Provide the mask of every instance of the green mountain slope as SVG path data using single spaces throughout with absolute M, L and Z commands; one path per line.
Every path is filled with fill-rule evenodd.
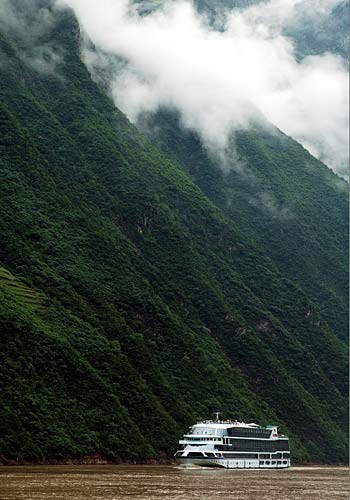
M 279 423 L 292 437 L 294 458 L 327 461 L 344 461 L 347 454 L 347 360 L 345 347 L 332 332 L 307 294 L 288 279 L 245 232 L 198 188 L 179 165 L 136 130 L 92 81 L 79 56 L 79 31 L 70 14 L 59 11 L 54 24 L 39 42 L 60 50 L 62 55 L 53 72 L 37 72 L 22 54 L 18 35 L 4 34 L 0 39 L 2 65 L 0 121 L 0 261 L 8 278 L 0 280 L 0 340 L 2 344 L 0 370 L 0 456 L 15 459 L 53 459 L 99 453 L 115 459 L 141 459 L 175 451 L 178 435 L 197 418 L 205 417 L 218 408 L 234 417 Z M 39 309 L 29 305 L 27 295 L 41 297 Z M 18 294 L 10 282 L 26 292 Z
M 195 132 L 184 130 L 176 113 L 164 109 L 153 115 L 144 116 L 139 127 L 183 166 L 203 192 L 234 221 L 241 231 L 273 260 L 281 272 L 297 285 L 304 289 L 321 311 L 322 318 L 329 323 L 337 336 L 346 342 L 348 338 L 348 275 L 347 271 L 348 225 L 348 185 L 324 165 L 313 157 L 297 143 L 272 127 L 240 132 L 236 134 L 231 158 L 225 162 L 207 150 Z

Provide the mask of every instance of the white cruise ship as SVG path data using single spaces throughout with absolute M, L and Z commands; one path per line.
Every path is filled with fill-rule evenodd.
M 216 413 L 216 419 L 211 421 L 202 421 L 192 426 L 179 442 L 182 448 L 175 453 L 175 457 L 181 464 L 211 467 L 222 467 L 230 469 L 260 468 L 267 469 L 277 469 L 290 467 L 289 438 L 279 433 L 277 426 L 270 426 L 262 427 L 257 424 L 226 420 L 219 420 L 219 413 Z

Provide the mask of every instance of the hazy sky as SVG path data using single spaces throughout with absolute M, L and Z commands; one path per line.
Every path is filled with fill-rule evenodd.
M 296 139 L 335 170 L 344 175 L 348 152 L 348 132 L 347 71 L 343 59 L 330 54 L 306 57 L 300 61 L 296 60 L 292 40 L 282 34 L 285 26 L 295 21 L 295 12 L 301 8 L 305 10 L 307 22 L 314 16 L 324 15 L 336 4 L 337 0 L 271 0 L 264 4 L 238 11 L 227 12 L 222 20 L 221 30 L 214 30 L 197 12 L 190 1 L 183 0 L 166 2 L 151 14 L 141 17 L 129 0 L 60 0 L 74 9 L 83 29 L 95 45 L 104 55 L 85 52 L 85 59 L 91 69 L 98 56 L 103 65 L 112 65 L 108 55 L 119 56 L 128 62 L 122 68 L 110 72 L 110 88 L 116 103 L 135 123 L 140 112 L 156 110 L 160 105 L 172 106 L 179 110 L 184 126 L 196 129 L 206 143 L 214 148 L 224 148 L 231 132 L 238 127 L 247 127 L 252 119 L 262 115 L 283 131 Z

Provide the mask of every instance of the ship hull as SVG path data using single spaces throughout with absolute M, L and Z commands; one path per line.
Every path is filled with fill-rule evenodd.
M 205 458 L 179 458 L 178 460 L 181 465 L 188 466 L 195 466 L 219 468 L 232 469 L 285 469 L 290 467 L 290 460 L 284 461 L 277 461 L 280 463 L 266 463 L 266 461 L 258 460 L 240 460 L 220 458 L 211 459 Z

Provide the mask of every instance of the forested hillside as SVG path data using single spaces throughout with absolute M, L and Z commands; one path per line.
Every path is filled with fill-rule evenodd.
M 274 262 L 282 273 L 297 285 L 304 289 L 320 309 L 323 319 L 331 325 L 337 336 L 347 342 L 348 336 L 348 275 L 347 271 L 348 211 L 348 184 L 306 151 L 302 146 L 272 127 L 258 127 L 236 133 L 231 148 L 225 158 L 213 155 L 203 144 L 195 132 L 184 130 L 176 113 L 168 110 L 162 110 L 155 114 L 144 116 L 140 123 L 141 129 L 169 153 L 190 175 L 193 180 L 210 199 L 231 218 L 250 241 L 254 241 Z
M 336 325 L 344 323 L 333 312 L 342 309 L 344 241 L 333 227 L 335 218 L 344 225 L 343 188 L 333 189 L 334 176 L 324 169 L 316 179 L 316 161 L 292 140 L 277 136 L 275 142 L 252 131 L 241 135 L 241 153 L 253 166 L 256 177 L 268 178 L 275 197 L 295 199 L 296 179 L 308 163 L 314 183 L 309 199 L 301 193 L 285 242 L 286 261 L 280 258 L 281 245 L 275 234 L 279 219 L 264 217 L 257 222 L 257 207 L 243 205 L 235 181 L 217 174 L 217 187 L 211 178 L 216 171 L 195 137 L 184 137 L 175 122 L 168 135 L 182 144 L 153 144 L 127 120 L 91 78 L 80 56 L 80 32 L 71 11 L 56 11 L 53 24 L 35 41 L 36 46 L 49 47 L 39 65 L 22 33 L 3 26 L 0 41 L 1 76 L 0 89 L 0 460 L 54 460 L 99 454 L 113 460 L 154 458 L 175 452 L 178 437 L 196 418 L 208 418 L 218 407 L 226 416 L 262 423 L 276 423 L 290 436 L 294 459 L 341 463 L 347 459 L 347 352 Z M 315 263 L 304 282 L 289 248 L 294 237 L 304 260 L 303 245 L 308 244 Z M 329 306 L 330 323 L 323 310 L 323 294 L 330 293 L 333 285 L 334 307 Z M 202 157 L 197 173 L 187 157 L 193 154 Z M 322 198 L 329 219 L 312 206 Z M 261 234 L 268 229 L 272 248 L 263 245 Z M 315 290 L 322 273 L 326 279 L 319 298 Z M 285 179 L 275 168 L 278 162 L 286 162 Z M 314 242 L 319 224 L 327 240 Z M 226 194 L 228 187 L 236 190 L 227 209 Z M 310 232 L 298 231 L 304 214 Z M 316 278 L 309 286 L 304 286 L 315 271 Z M 27 27 L 28 31 L 35 13 L 35 3 Z M 242 180 L 242 196 L 247 188 Z

